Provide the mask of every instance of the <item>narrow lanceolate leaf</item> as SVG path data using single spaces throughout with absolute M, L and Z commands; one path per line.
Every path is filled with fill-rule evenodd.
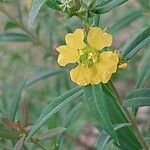
M 41 115 L 35 124 L 28 136 L 27 140 L 41 127 L 42 127 L 49 118 L 58 111 L 66 105 L 77 98 L 78 97 L 82 95 L 83 93 L 83 91 L 81 87 L 76 87 L 72 89 L 61 95 L 57 98 L 52 101 L 43 111 Z
M 37 16 L 42 6 L 45 2 L 47 0 L 33 0 L 32 6 L 31 10 L 29 14 L 29 19 L 28 23 L 30 26 L 34 23 L 35 19 Z
M 142 88 L 144 86 L 145 82 L 150 76 L 150 63 L 147 64 L 147 63 L 143 65 L 140 69 L 139 75 L 135 85 L 134 89 Z M 135 117 L 138 111 L 138 106 L 136 109 L 135 107 L 133 108 L 132 109 L 134 116 Z
M 130 42 L 126 44 L 124 48 L 121 50 L 123 57 L 127 60 L 128 60 L 134 56 L 143 46 L 149 43 L 150 43 L 150 27 L 147 28 L 134 39 Z
M 65 115 L 65 118 L 62 124 L 66 129 L 70 124 L 74 118 L 76 118 L 79 113 L 80 113 L 81 107 L 83 103 L 80 103 L 72 109 L 67 115 L 66 117 Z
M 150 0 L 136 0 L 142 5 L 140 6 L 144 6 L 142 7 L 149 10 L 150 8 Z
M 131 23 L 142 16 L 142 11 L 140 10 L 132 10 L 131 12 L 130 10 L 128 14 L 128 12 L 123 16 L 114 24 L 113 24 L 109 30 L 110 30 L 110 32 L 114 34 L 115 33 L 116 33 Z
M 47 71 L 43 71 L 36 74 L 28 78 L 26 82 L 26 86 L 28 86 L 40 80 L 46 79 L 47 78 L 58 74 L 65 73 L 64 70 L 55 70 L 51 71 L 49 70 L 45 70 Z
M 137 89 L 130 93 L 127 98 L 125 102 L 124 101 L 124 106 L 129 107 L 135 107 L 133 108 L 145 106 L 150 106 L 150 88 L 140 88 L 142 89 Z
M 117 102 L 117 99 L 113 91 L 110 87 L 109 84 L 102 84 L 103 91 L 105 96 L 107 109 L 109 115 L 111 119 L 111 121 L 113 125 L 125 123 L 129 123 L 127 119 L 121 109 Z M 119 145 L 122 150 L 141 150 L 141 146 L 134 134 L 132 127 L 126 126 L 122 128 L 121 128 L 116 131 L 117 133 L 118 138 L 120 145 Z
M 145 82 L 150 76 L 150 63 L 145 64 L 142 68 L 141 68 L 139 76 L 135 86 L 135 88 L 139 88 L 143 87 Z
M 30 39 L 26 34 L 16 33 L 3 33 L 5 34 L 0 34 L 0 42 L 15 42 L 16 41 L 17 42 L 30 41 Z
M 108 144 L 109 140 L 111 140 L 109 135 L 104 131 L 102 131 L 101 133 L 100 131 L 100 136 L 99 137 L 97 146 L 97 150 L 105 150 L 105 146 Z M 130 124 L 126 123 L 122 123 L 124 124 L 120 124 L 116 126 L 114 126 L 114 130 L 117 131 L 117 130 L 126 126 L 130 126 Z
M 57 10 L 61 10 L 60 5 L 61 4 L 60 0 L 47 0 L 46 3 L 47 6 L 53 9 Z
M 5 32 L 7 30 L 16 28 L 18 25 L 16 23 L 12 22 L 7 22 L 5 26 Z
M 87 102 L 91 112 L 96 119 L 100 124 L 102 128 L 103 129 L 109 134 L 114 141 L 118 142 L 117 134 L 116 133 L 113 127 L 113 123 L 112 125 L 110 117 L 106 108 L 106 102 L 104 101 L 108 100 L 104 98 L 102 88 L 100 84 L 98 85 L 91 85 L 84 87 L 84 91 Z
M 97 5 L 100 7 L 105 5 L 111 2 L 113 0 L 106 0 L 108 1 L 104 0 L 106 1 L 102 0 L 97 0 Z
M 15 93 L 14 92 L 14 97 L 12 99 L 12 103 L 10 109 L 10 118 L 13 122 L 15 120 L 16 112 L 17 112 L 17 108 L 21 95 L 21 93 L 22 91 L 25 86 L 26 80 L 23 80 L 19 85 Z
M 38 139 L 41 141 L 43 140 L 47 140 L 57 136 L 58 135 L 64 132 L 66 129 L 62 127 L 58 127 L 53 129 L 52 129 L 41 135 L 40 135 Z
M 24 141 L 25 141 L 24 138 L 21 138 L 16 144 L 14 148 L 14 150 L 22 150 L 23 149 Z
M 110 10 L 119 6 L 123 4 L 129 0 L 113 0 L 111 1 L 105 5 L 101 6 L 101 4 L 97 5 L 95 9 L 92 11 L 97 14 L 101 14 L 109 12 Z

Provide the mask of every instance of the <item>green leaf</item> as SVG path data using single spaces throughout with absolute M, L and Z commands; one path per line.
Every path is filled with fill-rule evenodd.
M 44 71 L 43 71 L 36 74 L 32 76 L 27 79 L 25 85 L 28 86 L 29 86 L 36 82 L 40 80 L 46 79 L 47 78 L 58 74 L 65 73 L 65 71 L 63 70 L 55 70 L 51 71 L 48 70 Z
M 46 5 L 51 8 L 57 10 L 61 10 L 60 6 L 61 2 L 58 0 L 47 0 Z
M 135 20 L 139 18 L 143 15 L 141 10 L 132 10 L 131 12 L 130 10 L 128 14 L 128 12 L 123 16 L 114 24 L 113 24 L 109 30 L 110 30 L 110 32 L 114 34 L 114 33 L 118 33 L 118 31 L 119 31 L 128 25 Z
M 140 67 L 139 76 L 136 82 L 134 89 L 142 88 L 143 87 L 145 82 L 150 76 L 150 64 L 148 63 L 149 64 L 144 64 L 144 65 Z M 138 111 L 138 108 L 132 108 L 132 111 L 134 115 L 135 118 Z
M 130 93 L 126 99 L 126 100 L 123 105 L 126 107 L 135 107 L 133 108 L 145 106 L 150 106 L 150 88 L 143 88 L 141 89 L 137 89 Z
M 46 132 L 41 135 L 40 135 L 38 139 L 41 141 L 50 139 L 57 136 L 58 135 L 64 132 L 66 129 L 62 127 L 56 127 L 58 128 L 54 128 Z
M 0 34 L 0 42 L 12 42 L 16 41 L 17 42 L 30 41 L 30 39 L 27 35 L 19 33 L 3 33 L 5 34 Z
M 29 19 L 28 23 L 30 27 L 34 22 L 43 4 L 46 3 L 48 7 L 50 7 L 57 10 L 61 10 L 60 9 L 59 5 L 61 4 L 59 0 L 34 0 L 32 4 L 32 6 L 31 10 L 29 14 Z
M 137 0 L 141 5 L 142 7 L 149 10 L 150 8 L 150 0 Z
M 98 85 L 89 85 L 84 87 L 84 91 L 87 102 L 91 112 L 93 115 L 97 120 L 102 128 L 103 129 L 109 134 L 114 141 L 118 142 L 118 140 L 116 132 L 114 130 L 110 117 L 106 108 L 106 102 L 104 101 L 108 100 L 104 98 L 102 88 L 100 84 Z
M 82 104 L 83 103 L 79 103 L 78 105 L 73 108 L 65 118 L 62 124 L 66 129 L 70 124 L 73 119 L 77 116 L 80 111 Z
M 150 43 L 150 27 L 147 28 L 134 39 L 133 38 L 132 42 L 129 41 L 121 51 L 122 55 L 123 55 L 124 59 L 128 60 L 132 58 L 143 46 L 149 43 Z
M 147 137 L 143 139 L 147 142 L 146 143 L 150 144 L 150 137 Z
M 18 140 L 22 137 L 19 136 L 23 133 L 19 131 L 14 131 L 10 130 L 0 127 L 0 137 L 1 139 L 5 139 Z
M 109 141 L 110 140 L 111 140 L 109 135 L 104 131 L 102 131 L 101 133 L 100 131 L 100 136 L 99 137 L 97 146 L 97 150 L 105 150 L 105 147 Z M 130 126 L 130 124 L 128 123 L 122 123 L 124 124 L 120 124 L 116 126 L 114 126 L 114 130 L 117 131 L 117 130 L 126 126 Z
M 150 63 L 147 64 L 146 64 L 141 68 L 140 72 L 139 77 L 136 83 L 135 88 L 142 88 L 143 87 L 145 82 L 150 76 Z
M 16 23 L 12 22 L 7 22 L 5 26 L 5 31 L 11 29 L 16 28 L 18 25 Z
M 15 93 L 13 98 L 12 99 L 12 103 L 10 109 L 10 118 L 13 122 L 15 119 L 15 117 L 18 109 L 17 108 L 21 95 L 21 93 L 24 87 L 25 87 L 26 79 L 24 80 L 19 84 L 17 89 Z
M 29 13 L 29 20 L 28 23 L 30 27 L 33 23 L 34 23 L 35 19 L 37 16 L 42 6 L 46 1 L 47 0 L 33 0 L 31 11 Z
M 100 7 L 105 5 L 111 2 L 113 0 L 97 0 L 97 5 Z
M 120 107 L 117 102 L 117 99 L 112 89 L 109 85 L 110 84 L 102 84 L 102 86 L 104 93 L 106 100 L 107 98 L 106 102 L 107 110 L 111 119 L 111 121 L 113 124 L 113 125 L 125 123 L 129 123 L 126 117 L 122 111 Z M 126 126 L 126 127 L 116 130 L 120 145 L 118 146 L 121 146 L 122 150 L 141 150 L 141 146 L 134 134 L 134 133 L 131 127 Z
M 59 96 L 59 97 L 53 100 L 43 111 L 41 115 L 37 121 L 29 134 L 27 138 L 27 140 L 41 127 L 42 127 L 49 118 L 58 111 L 66 105 L 75 99 L 83 94 L 83 91 L 81 87 L 76 87 L 72 89 Z
M 105 106 L 110 119 L 113 126 L 117 124 L 128 123 L 129 123 L 126 118 L 121 109 L 116 100 L 117 100 L 115 95 L 112 91 L 107 84 L 102 84 L 103 96 L 105 99 Z M 119 129 L 116 132 L 120 145 L 119 145 L 122 149 L 123 150 L 141 150 L 141 146 L 140 144 L 136 138 L 131 127 L 127 127 L 126 125 L 126 127 Z M 94 104 L 93 99 L 92 99 L 90 100 L 89 101 L 89 106 L 94 115 L 96 119 L 101 121 L 101 117 L 100 119 L 99 114 L 97 111 L 97 105 Z M 89 98 L 93 94 L 89 93 L 86 99 L 90 99 Z M 98 96 L 96 95 L 95 97 L 97 98 Z M 101 94 L 100 92 L 99 96 Z M 116 144 L 118 144 L 117 142 Z M 101 127 L 101 124 L 100 125 Z
M 111 1 L 105 5 L 101 6 L 101 4 L 96 6 L 96 7 L 93 11 L 93 13 L 97 14 L 101 14 L 109 12 L 110 10 L 123 4 L 129 0 L 119 0 L 115 1 L 117 0 L 113 0 Z

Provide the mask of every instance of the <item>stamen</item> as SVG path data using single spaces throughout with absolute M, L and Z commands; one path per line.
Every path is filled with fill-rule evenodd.
M 99 59 L 99 54 L 98 50 L 94 49 L 89 46 L 86 47 L 86 48 L 79 50 L 80 59 L 79 59 L 81 64 L 85 65 L 83 66 L 88 66 L 89 67 L 93 66 L 93 64 L 97 63 Z

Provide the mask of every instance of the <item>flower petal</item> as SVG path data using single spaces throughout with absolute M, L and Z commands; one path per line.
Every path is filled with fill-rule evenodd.
M 104 49 L 102 48 L 107 47 L 111 46 L 112 42 L 112 36 L 109 34 L 105 32 L 101 29 L 97 27 L 93 27 L 95 28 L 90 28 L 87 38 L 87 40 L 90 46 L 95 48 L 98 49 Z
M 81 86 L 85 86 L 89 84 L 90 82 L 91 76 L 91 72 L 89 68 L 84 66 L 80 64 L 78 66 L 70 71 L 71 80 Z
M 99 74 L 97 70 L 97 64 L 96 64 L 92 66 L 91 69 L 91 79 L 90 83 L 93 85 L 97 84 L 101 82 L 101 79 Z
M 77 49 L 81 49 L 85 47 L 86 45 L 83 40 L 84 40 L 84 31 L 81 29 L 77 29 L 73 32 L 75 33 L 70 33 L 66 35 L 65 40 L 66 40 L 66 44 L 73 48 Z
M 112 75 L 112 74 L 116 72 L 119 59 L 118 54 L 114 52 L 108 51 L 110 52 L 102 52 L 100 55 L 100 62 L 96 65 L 97 69 L 97 75 L 95 76 L 99 76 L 100 79 L 98 80 L 101 80 L 102 83 L 107 83 L 110 79 Z
M 72 63 L 74 63 L 78 61 L 79 59 L 79 54 L 77 50 L 78 49 L 75 49 L 67 45 L 62 45 L 64 46 L 59 46 L 56 50 L 60 53 L 58 57 L 58 60 L 57 61 L 59 65 L 64 66 L 67 64 Z

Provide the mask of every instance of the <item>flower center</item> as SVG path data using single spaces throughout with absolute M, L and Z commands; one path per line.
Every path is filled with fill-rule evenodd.
M 83 64 L 84 65 L 89 67 L 89 68 L 94 64 L 99 62 L 99 60 L 100 52 L 96 49 L 93 48 L 89 46 L 87 46 L 84 48 L 79 50 L 80 58 L 79 59 L 79 63 Z

